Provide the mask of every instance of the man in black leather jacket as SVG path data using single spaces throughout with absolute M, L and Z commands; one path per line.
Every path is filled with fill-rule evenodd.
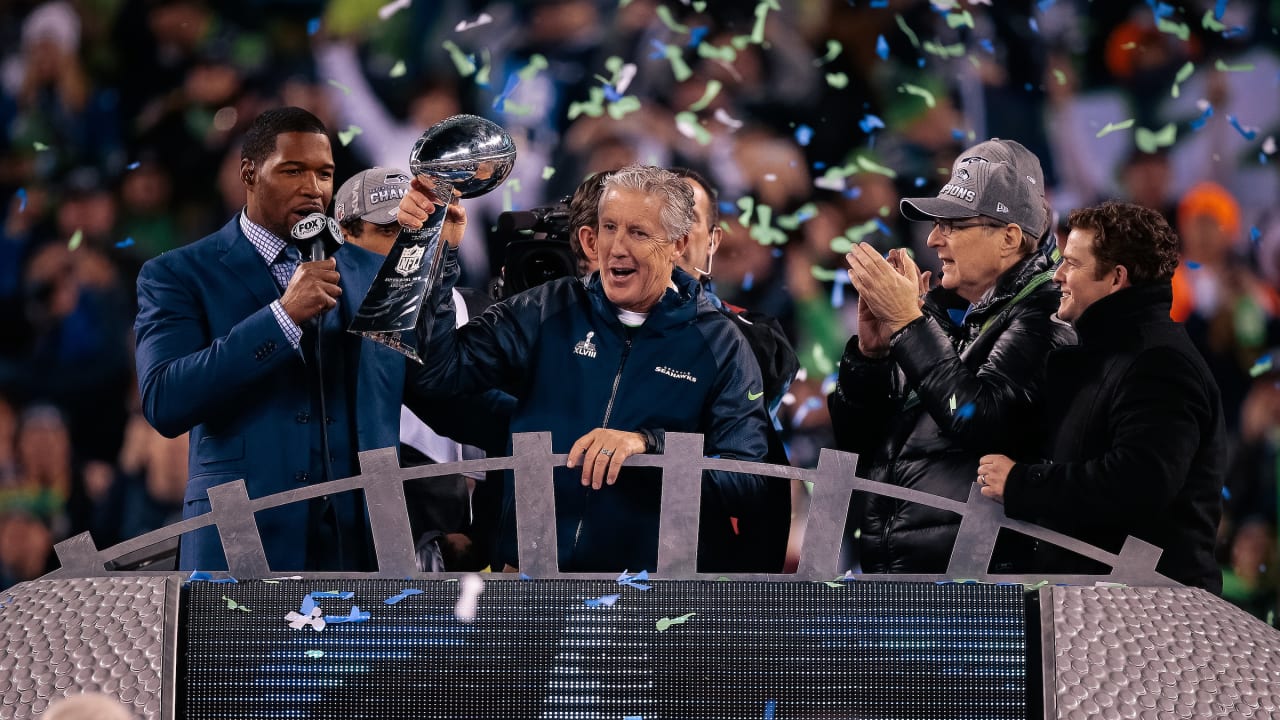
M 981 457 L 977 478 L 984 495 L 1001 500 L 1009 517 L 1036 522 L 1117 553 L 1129 534 L 1149 541 L 1164 550 L 1156 570 L 1180 582 L 1221 593 L 1221 576 L 1214 554 L 1227 461 L 1226 437 L 1220 393 L 1213 376 L 1182 325 L 1170 319 L 1171 279 L 1178 262 L 1178 239 L 1159 212 L 1135 205 L 1110 202 L 1071 213 L 1063 261 L 1055 278 L 1063 287 L 1059 317 L 1074 324 L 1081 344 L 1052 352 L 1047 371 L 1051 386 L 1045 406 L 1051 428 L 1044 456 L 1052 462 L 1017 462 L 1001 454 Z M 1107 572 L 1100 565 L 1040 542 L 1029 571 L 1063 573 Z
M 847 256 L 850 280 L 859 294 L 859 332 L 849 342 L 840 363 L 838 383 L 828 402 L 839 448 L 859 453 L 859 476 L 962 501 L 967 497 L 980 455 L 996 452 L 1017 453 L 1035 448 L 1033 424 L 1044 389 L 1043 364 L 1050 349 L 1074 342 L 1072 330 L 1054 317 L 1061 296 L 1051 281 L 1053 260 L 1039 247 L 1051 227 L 1041 168 L 1035 156 L 1017 142 L 994 139 L 964 151 L 955 162 L 950 180 L 935 198 L 903 199 L 900 209 L 909 220 L 934 222 L 927 244 L 938 251 L 942 269 L 939 287 L 928 290 L 929 274 L 921 274 L 903 250 L 893 250 L 885 257 L 867 243 L 857 244 Z M 862 570 L 869 573 L 943 573 L 960 523 L 958 515 L 874 494 L 866 498 L 865 515 L 850 517 L 847 533 L 860 527 Z

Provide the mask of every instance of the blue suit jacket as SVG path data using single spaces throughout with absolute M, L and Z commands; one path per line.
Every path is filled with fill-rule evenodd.
M 219 231 L 188 246 L 162 254 L 144 264 L 138 279 L 139 311 L 135 325 L 138 380 L 146 419 L 164 435 L 172 438 L 190 430 L 189 479 L 185 498 L 184 519 L 208 511 L 207 488 L 243 477 L 252 498 L 300 487 L 319 478 L 308 477 L 312 450 L 311 402 L 302 357 L 287 341 L 268 305 L 281 296 L 268 268 L 240 229 L 238 214 Z M 400 407 L 405 384 L 406 358 L 383 345 L 344 332 L 345 370 L 343 377 L 326 379 L 326 393 L 346 393 L 354 412 L 330 426 L 331 443 L 355 439 L 351 453 L 397 445 Z M 274 570 L 303 569 L 306 556 L 307 503 L 298 503 L 256 516 L 269 563 Z M 343 291 L 337 309 L 346 328 L 369 288 L 384 258 L 348 244 L 334 255 Z M 215 529 L 186 534 L 180 547 L 180 569 L 220 569 L 226 566 Z

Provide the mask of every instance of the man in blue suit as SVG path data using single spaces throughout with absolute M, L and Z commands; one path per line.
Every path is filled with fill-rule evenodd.
M 172 437 L 191 430 L 188 483 L 184 519 L 209 511 L 208 487 L 244 478 L 250 497 L 258 497 L 359 473 L 357 452 L 398 445 L 400 408 L 406 385 L 406 360 L 398 352 L 345 331 L 384 259 L 350 244 L 323 261 L 303 263 L 286 241 L 293 226 L 312 213 L 326 211 L 333 193 L 334 164 L 327 129 L 313 114 L 288 106 L 263 112 L 248 129 L 242 152 L 242 180 L 247 190 L 247 206 L 220 230 L 188 246 L 158 256 L 144 265 L 138 280 L 137 369 L 145 416 L 162 434 Z M 373 564 L 363 500 L 359 493 L 345 493 L 306 503 L 296 503 L 255 515 L 272 570 L 366 570 Z M 182 570 L 226 568 L 217 532 L 210 528 L 183 536 L 178 561 Z M 322 459 L 326 430 L 331 463 L 328 469 Z M 445 221 L 445 236 L 461 226 Z M 323 363 L 315 362 L 317 333 Z M 328 421 L 320 414 L 321 388 Z

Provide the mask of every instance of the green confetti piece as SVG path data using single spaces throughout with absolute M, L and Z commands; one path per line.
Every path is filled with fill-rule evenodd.
M 943 45 L 930 41 L 926 41 L 923 46 L 923 50 L 926 52 L 942 58 L 957 58 L 962 57 L 965 53 L 965 48 L 963 44 L 959 43 L 948 45 Z
M 755 20 L 750 37 L 751 42 L 758 45 L 763 44 L 765 27 L 768 13 L 771 10 L 779 10 L 781 9 L 775 0 L 762 0 L 756 6 L 754 12 Z
M 589 89 L 589 96 L 587 101 L 580 101 L 571 103 L 567 113 L 568 119 L 572 120 L 583 114 L 592 117 L 598 117 L 604 114 L 604 104 L 605 96 L 603 89 L 594 86 Z
M 306 656 L 310 658 L 319 658 L 324 657 L 325 653 L 323 650 L 309 650 L 305 652 Z
M 1053 74 L 1058 85 L 1065 85 L 1067 81 L 1067 77 L 1064 71 L 1058 69 L 1054 69 Z
M 834 73 L 826 73 L 826 81 L 832 88 L 841 89 L 847 87 L 848 83 L 848 76 L 843 72 L 838 72 Z
M 1213 9 L 1207 9 L 1202 20 L 1202 27 L 1211 32 L 1221 32 L 1226 29 L 1226 26 L 1215 18 Z
M 689 28 L 675 20 L 671 13 L 670 9 L 664 5 L 659 5 L 656 10 L 657 16 L 667 28 L 673 32 L 685 34 L 689 33 Z
M 476 84 L 483 86 L 488 86 L 490 81 L 491 64 L 490 63 L 490 54 L 488 49 L 482 50 L 482 63 L 476 74 L 475 79 Z M 506 110 L 506 106 L 504 102 L 504 111 Z
M 638 97 L 631 95 L 627 95 L 608 105 L 607 111 L 611 118 L 617 120 L 632 112 L 641 109 L 641 102 Z
M 1249 373 L 1251 377 L 1256 378 L 1270 371 L 1273 365 L 1273 359 L 1269 354 L 1261 358 L 1250 368 Z
M 854 530 L 854 539 L 856 540 L 861 538 L 861 530 L 862 529 L 858 528 Z
M 33 147 L 35 151 L 40 152 L 46 151 L 50 149 L 50 146 L 42 142 L 38 141 L 33 141 Z
M 837 58 L 842 52 L 842 45 L 839 41 L 832 39 L 828 39 L 826 45 L 826 54 L 821 58 L 814 61 L 815 66 L 820 66 L 831 62 Z
M 817 205 L 813 202 L 809 202 L 799 208 L 792 214 L 780 216 L 777 220 L 777 225 L 786 230 L 797 230 L 801 224 L 816 215 L 818 211 Z
M 852 243 L 858 243 L 862 241 L 864 237 L 879 230 L 879 223 L 873 219 L 865 222 L 859 225 L 848 228 L 845 233 L 845 237 Z
M 786 243 L 786 234 L 779 229 L 772 227 L 772 207 L 759 203 L 756 208 L 757 223 L 750 225 L 749 236 L 756 240 L 760 245 L 781 245 Z
M 876 163 L 865 157 L 860 156 L 856 158 L 857 165 L 864 171 L 883 175 L 892 179 L 897 177 L 897 173 L 892 169 Z
M 346 130 L 339 131 L 338 135 L 341 145 L 345 147 L 350 144 L 354 137 L 363 133 L 363 130 L 358 126 L 354 125 L 350 125 Z
M 447 51 L 459 74 L 464 77 L 472 75 L 476 70 L 476 66 L 469 56 L 460 49 L 455 43 L 450 40 L 446 40 L 442 43 L 442 47 Z
M 898 92 L 911 94 L 922 98 L 928 108 L 932 108 L 936 106 L 936 100 L 932 92 L 922 87 L 907 83 L 898 86 Z
M 261 581 L 268 584 L 280 584 L 280 581 L 278 580 L 265 579 Z
M 83 233 L 82 229 L 77 228 L 70 237 L 68 244 L 68 248 L 71 252 L 75 250 L 81 245 L 83 238 Z
M 1252 72 L 1255 68 L 1254 64 L 1246 63 L 1231 65 L 1219 58 L 1215 63 L 1215 69 L 1221 72 Z
M 754 212 L 754 205 L 755 201 L 753 197 L 748 195 L 738 199 L 736 206 L 743 212 L 739 217 L 739 224 L 745 226 L 749 225 L 751 216 Z
M 226 601 L 226 609 L 231 610 L 239 610 L 248 613 L 252 611 L 248 607 L 241 605 L 234 600 L 224 595 L 222 599 Z
M 665 631 L 673 625 L 683 624 L 697 613 L 689 613 L 675 618 L 663 617 L 656 622 L 656 627 L 659 632 Z
M 704 94 L 699 100 L 689 106 L 688 110 L 695 112 L 705 109 L 714 99 L 718 94 L 722 88 L 722 83 L 715 79 L 708 80 Z
M 1095 137 L 1100 138 L 1113 132 L 1130 128 L 1135 124 L 1135 119 L 1131 118 L 1117 123 L 1108 123 L 1097 133 Z
M 838 589 L 845 589 L 846 585 L 844 583 L 832 581 L 821 581 L 828 587 Z
M 707 6 L 705 0 L 695 0 L 692 4 L 693 9 L 697 12 L 701 13 L 705 11 Z
M 344 95 L 350 95 L 351 93 L 350 88 L 339 82 L 332 79 L 328 79 L 328 84 L 342 91 Z
M 1177 99 L 1180 95 L 1180 84 L 1186 81 L 1194 71 L 1194 64 L 1188 61 L 1180 68 L 1175 77 L 1174 83 L 1171 89 L 1171 96 Z
M 503 108 L 504 115 L 519 116 L 529 116 L 533 111 L 533 106 L 530 104 L 522 104 L 505 101 Z
M 901 14 L 896 14 L 895 17 L 896 22 L 900 30 L 907 36 L 913 47 L 919 49 L 921 46 L 918 37 L 914 31 L 910 28 Z
M 552 178 L 556 172 L 556 168 L 549 166 L 545 166 L 542 171 L 541 177 L 544 181 L 548 180 Z
M 398 60 L 389 72 L 389 77 L 396 78 L 404 76 L 407 72 L 407 68 L 403 60 Z
M 522 69 L 517 72 L 517 75 L 522 82 L 531 80 L 540 72 L 546 70 L 549 66 L 547 59 L 542 54 L 535 54 L 531 56 L 529 61 Z
M 814 487 L 814 481 L 802 481 L 805 487 L 806 494 L 812 495 Z
M 840 254 L 845 254 L 851 251 L 854 245 L 854 242 L 843 236 L 838 236 L 830 240 L 829 245 L 831 251 Z
M 1156 152 L 1157 148 L 1171 146 L 1176 139 L 1176 127 L 1173 123 L 1169 123 L 1158 131 L 1153 131 L 1146 128 L 1138 128 L 1135 132 L 1135 142 L 1138 148 L 1148 154 Z
M 681 129 L 682 133 L 692 137 L 697 142 L 701 145 L 708 145 L 711 141 L 712 137 L 710 132 L 700 123 L 696 114 L 687 110 L 677 114 L 675 120 L 678 128 Z
M 675 79 L 679 82 L 683 82 L 692 76 L 692 72 L 683 57 L 683 52 L 681 47 L 673 45 L 665 45 L 663 53 L 665 58 L 670 62 Z
M 949 407 L 950 411 L 954 414 L 957 409 L 957 398 L 954 393 L 949 400 Z
M 1049 580 L 1042 580 L 1034 584 L 1026 586 L 1026 590 L 1036 590 L 1049 584 Z
M 812 362 L 814 367 L 820 375 L 825 376 L 835 372 L 836 366 L 823 347 L 819 344 L 815 344 L 812 354 Z
M 964 11 L 947 13 L 946 20 L 949 28 L 957 28 L 964 27 L 975 28 L 974 18 L 969 11 Z
M 815 265 L 811 267 L 811 274 L 814 278 L 824 282 L 830 282 L 836 279 L 838 271 L 829 269 Z
M 698 45 L 697 52 L 699 57 L 716 61 L 716 60 L 731 63 L 735 61 L 737 56 L 737 51 L 732 45 L 726 46 L 718 46 L 703 42 Z
M 1173 35 L 1184 42 L 1189 39 L 1189 27 L 1184 23 L 1175 22 L 1164 18 L 1157 18 L 1156 26 L 1158 31 Z

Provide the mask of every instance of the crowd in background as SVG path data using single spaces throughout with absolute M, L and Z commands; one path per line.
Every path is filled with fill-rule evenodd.
M 139 415 L 132 351 L 136 272 L 144 260 L 208 234 L 244 205 L 238 139 L 261 110 L 288 103 L 314 111 L 333 133 L 336 184 L 372 165 L 405 167 L 413 141 L 433 123 L 463 111 L 490 117 L 509 131 L 520 149 L 516 169 L 501 190 L 467 204 L 476 241 L 463 243 L 464 284 L 485 289 L 502 268 L 507 237 L 493 229 L 500 211 L 545 206 L 572 192 L 584 175 L 637 162 L 697 168 L 719 186 L 725 237 L 712 269 L 716 290 L 726 301 L 780 318 L 803 364 L 779 415 L 793 464 L 813 466 L 820 448 L 833 446 L 824 396 L 857 316 L 842 257 L 852 242 L 913 249 L 922 269 L 939 269 L 922 233 L 900 220 L 898 198 L 936 194 L 959 149 L 990 136 L 1017 139 L 1041 158 L 1056 215 L 1112 197 L 1161 210 L 1182 238 L 1184 258 L 1175 278 L 1175 319 L 1184 322 L 1216 374 L 1234 443 L 1219 546 L 1227 597 L 1268 618 L 1280 583 L 1276 489 L 1280 466 L 1280 373 L 1272 371 L 1272 348 L 1280 345 L 1280 223 L 1274 134 L 1280 125 L 1280 3 L 1263 0 L 1156 2 L 873 0 L 868 1 L 440 0 L 382 4 L 353 0 L 56 0 L 15 0 L 0 8 L 0 196 L 6 199 L 0 231 L 0 587 L 38 576 L 52 566 L 52 543 L 89 529 L 100 548 L 168 523 L 181 514 L 187 440 L 162 438 Z

